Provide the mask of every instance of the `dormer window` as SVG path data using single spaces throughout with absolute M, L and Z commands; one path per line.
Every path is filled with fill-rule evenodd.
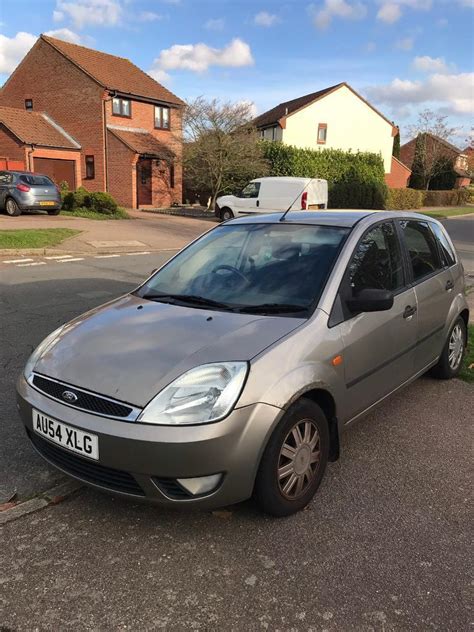
M 155 128 L 159 129 L 163 129 L 170 130 L 170 111 L 169 107 L 163 106 L 155 106 Z
M 25 99 L 25 103 L 24 101 L 25 106 L 25 110 L 30 111 L 34 110 L 33 109 L 33 100 L 31 99 Z
M 113 115 L 125 117 L 130 118 L 131 116 L 131 104 L 130 100 L 116 97 L 112 101 L 112 111 Z

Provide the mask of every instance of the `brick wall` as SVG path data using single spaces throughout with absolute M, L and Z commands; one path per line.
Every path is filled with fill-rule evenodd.
M 0 104 L 23 109 L 25 99 L 32 98 L 34 111 L 45 111 L 82 145 L 81 169 L 81 177 L 85 179 L 85 155 L 93 155 L 95 159 L 95 179 L 86 181 L 85 186 L 92 191 L 105 189 L 105 170 L 103 112 L 103 88 L 70 62 L 46 42 L 39 39 L 4 86 L 0 93 Z
M 129 208 L 136 208 L 136 171 L 135 166 L 138 156 L 127 147 L 109 131 L 107 135 L 108 168 L 109 176 L 109 191 L 121 206 Z
M 388 187 L 393 188 L 407 188 L 409 180 L 411 174 L 411 170 L 394 157 L 392 157 L 391 172 L 385 175 L 385 181 Z
M 416 144 L 416 138 L 401 146 L 400 151 L 400 158 L 401 162 L 411 168 L 414 159 Z
M 0 124 L 0 158 L 7 159 L 14 161 L 25 161 L 25 149 L 24 147 L 7 128 Z

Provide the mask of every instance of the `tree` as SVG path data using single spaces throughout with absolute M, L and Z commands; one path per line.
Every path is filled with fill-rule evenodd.
M 416 144 L 410 184 L 413 188 L 422 188 L 428 190 L 433 180 L 438 179 L 448 180 L 453 171 L 453 152 L 448 149 L 443 141 L 448 141 L 456 130 L 448 126 L 446 117 L 426 108 L 419 113 L 417 122 L 408 128 L 409 135 L 416 138 Z M 440 143 L 437 139 L 441 139 Z
M 211 197 L 211 205 L 214 209 L 216 199 L 220 194 L 232 191 L 245 185 L 250 179 L 266 175 L 268 169 L 258 137 L 257 131 L 253 126 L 251 104 L 242 102 L 238 103 L 222 102 L 216 99 L 207 100 L 202 96 L 187 104 L 184 116 L 184 157 L 183 162 L 186 186 L 209 193 Z
M 400 133 L 398 128 L 397 127 L 397 132 L 393 139 L 393 145 L 392 154 L 395 158 L 399 159 L 400 157 Z

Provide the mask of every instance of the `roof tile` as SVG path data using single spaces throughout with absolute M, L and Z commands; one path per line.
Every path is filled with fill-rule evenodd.
M 153 156 L 164 159 L 168 159 L 174 156 L 173 152 L 163 143 L 158 140 L 151 134 L 145 130 L 141 131 L 135 131 L 108 126 L 107 129 L 111 132 L 129 147 L 133 151 L 139 154 Z
M 63 129 L 44 113 L 28 111 L 22 109 L 0 106 L 0 122 L 7 128 L 21 141 L 26 144 L 33 144 L 41 146 L 54 147 L 72 149 L 79 149 L 80 145 L 73 140 L 67 133 L 60 130 Z

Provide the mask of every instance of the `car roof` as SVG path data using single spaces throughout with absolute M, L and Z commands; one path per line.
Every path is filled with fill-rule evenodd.
M 344 227 L 351 228 L 363 219 L 371 217 L 375 221 L 395 218 L 416 218 L 420 219 L 421 213 L 393 211 L 373 210 L 367 210 L 335 209 L 333 210 L 311 211 L 295 211 L 284 213 L 281 212 L 275 213 L 248 215 L 230 220 L 224 225 L 251 224 L 266 224 L 289 223 L 299 224 Z M 422 216 L 427 220 L 434 221 L 430 217 Z

